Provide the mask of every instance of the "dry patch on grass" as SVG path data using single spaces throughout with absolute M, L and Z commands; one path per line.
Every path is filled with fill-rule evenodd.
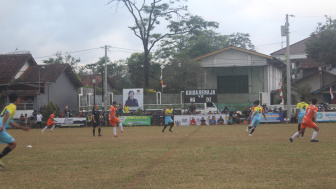
M 7 188 L 167 188 L 333 188 L 336 184 L 336 139 L 334 135 L 336 131 L 336 124 L 319 124 L 320 131 L 317 137 L 320 141 L 319 143 L 309 143 L 313 130 L 308 130 L 304 138 L 296 138 L 292 144 L 288 139 L 296 130 L 297 126 L 293 124 L 284 125 L 276 124 L 260 125 L 251 138 L 244 132 L 245 127 L 241 125 L 233 126 L 212 126 L 174 127 L 172 132 L 161 133 L 161 127 L 127 127 L 125 133 L 119 134 L 117 138 L 113 138 L 112 128 L 102 128 L 102 137 L 93 137 L 89 128 L 56 129 L 55 133 L 46 132 L 42 135 L 40 130 L 33 130 L 26 132 L 19 130 L 7 130 L 17 139 L 18 147 L 2 160 L 8 165 L 8 168 L 0 170 L 0 188 Z M 26 146 L 32 144 L 32 149 Z

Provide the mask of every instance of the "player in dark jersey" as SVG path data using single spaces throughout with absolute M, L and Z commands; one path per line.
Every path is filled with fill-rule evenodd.
M 100 118 L 100 114 L 99 109 L 97 105 L 94 105 L 94 107 L 92 111 L 93 123 L 93 136 L 95 136 L 95 128 L 98 127 L 98 136 L 101 136 L 101 131 Z

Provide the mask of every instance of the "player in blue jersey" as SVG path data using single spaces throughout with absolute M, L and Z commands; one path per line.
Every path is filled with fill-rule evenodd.
M 300 100 L 300 101 L 297 105 L 296 113 L 296 117 L 298 121 L 298 131 L 302 130 L 301 129 L 301 126 L 302 120 L 306 112 L 306 110 L 308 107 L 310 105 L 304 102 L 305 101 L 305 97 L 301 97 Z M 301 137 L 305 136 L 304 135 L 304 132 L 302 132 Z
M 259 106 L 260 101 L 259 100 L 255 100 L 257 101 L 254 101 L 254 107 L 252 109 L 252 119 L 251 117 L 252 122 L 250 126 L 252 128 L 249 134 L 249 136 L 252 136 L 252 134 L 255 130 L 256 128 L 259 124 L 261 119 L 261 116 L 262 114 L 267 122 L 267 119 L 265 115 L 264 110 L 261 106 Z
M 170 127 L 169 131 L 172 132 L 172 130 L 171 130 L 174 125 L 174 122 L 172 118 L 173 110 L 172 106 L 170 104 L 169 108 L 165 111 L 165 124 L 163 129 L 162 132 L 164 132 L 167 126 L 170 125 Z
M 0 154 L 0 167 L 5 167 L 1 159 L 5 156 L 16 147 L 16 143 L 14 138 L 9 134 L 6 132 L 6 128 L 10 125 L 13 127 L 21 129 L 28 131 L 31 128 L 27 127 L 23 127 L 13 121 L 13 118 L 15 114 L 16 110 L 16 106 L 17 106 L 19 102 L 19 98 L 18 94 L 14 92 L 14 93 L 9 94 L 9 99 L 11 103 L 4 108 L 0 115 L 0 142 L 4 144 L 8 144 L 8 145 Z

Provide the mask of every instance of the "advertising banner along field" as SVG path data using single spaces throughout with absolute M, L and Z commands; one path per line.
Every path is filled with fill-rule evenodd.
M 72 117 L 68 118 L 54 118 L 55 122 L 56 121 L 55 123 L 57 127 L 82 127 L 86 125 L 86 118 L 84 117 L 85 118 L 79 117 Z
M 209 125 L 209 121 L 212 119 L 216 120 L 216 125 L 218 120 L 222 115 L 222 119 L 223 118 L 225 124 L 227 124 L 227 121 L 229 117 L 229 114 L 211 114 L 209 115 L 175 115 L 174 118 L 174 124 L 177 126 L 188 126 L 190 125 L 190 121 L 194 118 L 196 120 L 196 124 L 199 125 L 201 124 L 201 120 L 203 116 L 206 121 L 206 124 Z
M 149 116 L 120 116 L 119 119 L 121 123 L 125 126 L 126 125 L 150 125 L 151 117 Z
M 317 121 L 320 122 L 336 122 L 336 112 L 317 112 Z
M 265 113 L 267 120 L 268 123 L 282 123 L 284 120 L 283 113 Z M 264 118 L 262 114 L 261 121 L 259 122 L 266 122 L 265 118 Z

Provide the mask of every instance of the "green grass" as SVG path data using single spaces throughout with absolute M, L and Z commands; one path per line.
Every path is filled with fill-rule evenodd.
M 28 132 L 17 130 L 7 130 L 11 135 L 15 137 L 18 144 L 17 148 L 7 156 L 2 159 L 8 168 L 0 170 L 0 188 L 259 188 L 333 188 L 336 184 L 336 124 L 332 123 L 326 124 L 319 123 L 320 131 L 317 137 L 321 142 L 312 144 L 310 140 L 313 130 L 307 130 L 304 138 L 296 138 L 292 144 L 287 139 L 295 133 L 297 126 L 293 124 L 276 124 L 260 125 L 251 138 L 245 132 L 245 126 L 241 125 L 229 126 L 206 126 L 174 127 L 172 132 L 161 133 L 162 127 L 125 127 L 126 132 L 121 135 L 119 130 L 118 138 L 113 138 L 112 128 L 102 128 L 102 137 L 92 137 L 92 128 L 72 128 L 56 129 L 54 134 L 47 131 L 42 135 L 40 130 L 33 129 Z M 32 149 L 26 146 L 32 144 Z M 0 150 L 6 146 L 2 145 Z

